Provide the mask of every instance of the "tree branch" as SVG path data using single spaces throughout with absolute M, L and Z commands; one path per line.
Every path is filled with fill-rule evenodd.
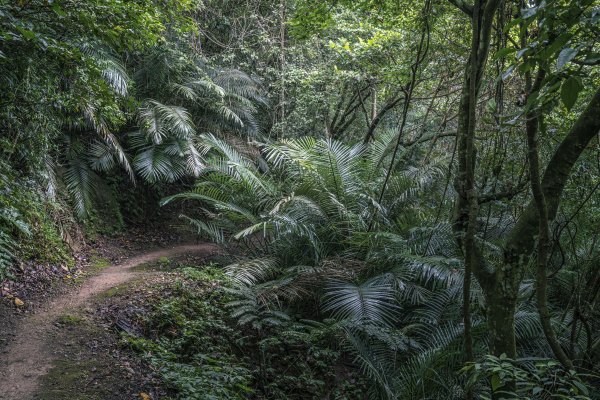
M 405 96 L 399 96 L 389 100 L 379 112 L 378 112 L 369 125 L 367 133 L 363 139 L 363 143 L 367 143 L 373 138 L 375 130 L 381 121 L 386 112 L 390 110 L 394 107 L 403 99 L 405 99 Z
M 478 198 L 479 204 L 484 204 L 493 201 L 504 199 L 510 200 L 525 190 L 527 186 L 527 181 L 520 183 L 517 185 L 508 189 L 498 192 L 481 195 Z
M 463 0 L 448 0 L 449 2 L 458 8 L 470 17 L 472 17 L 473 13 L 473 6 L 469 4 L 468 4 Z
M 552 221 L 556 216 L 562 193 L 571 173 L 573 166 L 590 142 L 600 131 L 600 87 L 596 92 L 585 110 L 580 116 L 554 153 L 546 169 L 542 179 L 542 189 L 547 203 L 549 220 Z M 524 263 L 533 251 L 534 238 L 538 231 L 538 212 L 534 203 L 530 202 L 514 227 L 505 245 L 505 261 L 510 262 L 519 262 L 520 259 L 525 258 L 520 261 Z

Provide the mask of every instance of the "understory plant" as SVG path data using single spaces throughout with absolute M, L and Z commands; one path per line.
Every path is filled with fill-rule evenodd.
M 204 142 L 213 157 L 192 191 L 166 198 L 164 204 L 176 199 L 194 200 L 199 203 L 205 219 L 188 219 L 202 233 L 221 243 L 236 243 L 248 256 L 226 267 L 235 284 L 231 291 L 235 299 L 229 306 L 240 324 L 259 330 L 318 315 L 331 320 L 344 348 L 375 384 L 370 386 L 373 396 L 390 398 L 422 388 L 421 383 L 410 381 L 418 369 L 425 373 L 424 379 L 438 379 L 430 374 L 439 354 L 448 366 L 460 365 L 459 345 L 461 332 L 459 305 L 461 264 L 456 257 L 448 225 L 435 223 L 433 207 L 419 205 L 415 200 L 425 192 L 441 200 L 443 187 L 440 183 L 442 159 L 437 159 L 418 169 L 410 165 L 421 156 L 412 149 L 403 149 L 393 165 L 389 165 L 394 144 L 394 135 L 383 135 L 371 145 L 347 145 L 340 142 L 305 138 L 261 145 L 261 159 L 256 161 L 234 146 L 213 136 L 204 136 Z M 386 178 L 390 167 L 395 173 Z
M 324 326 L 282 324 L 266 326 L 259 330 L 249 330 L 223 312 L 234 299 L 230 292 L 233 282 L 224 274 L 222 269 L 212 265 L 197 267 L 182 267 L 178 278 L 161 295 L 148 314 L 140 316 L 143 321 L 142 335 L 123 334 L 124 343 L 140 352 L 151 364 L 176 399 L 304 399 L 308 398 L 359 399 L 361 383 L 355 371 L 342 363 L 341 353 L 328 347 L 329 330 Z
M 208 135 L 202 137 L 210 161 L 202 172 L 193 190 L 166 198 L 163 204 L 176 200 L 195 201 L 203 218 L 184 217 L 203 234 L 220 243 L 242 250 L 244 255 L 225 268 L 235 285 L 229 290 L 234 299 L 228 306 L 237 322 L 259 332 L 306 319 L 318 324 L 327 320 L 339 346 L 371 382 L 367 393 L 373 398 L 464 398 L 467 389 L 465 376 L 457 374 L 464 362 L 462 309 L 463 265 L 449 225 L 439 218 L 438 207 L 444 204 L 448 181 L 443 179 L 444 156 L 425 160 L 416 148 L 400 148 L 398 157 L 393 157 L 394 134 L 381 135 L 371 144 L 348 145 L 337 141 L 302 138 L 259 145 L 260 153 Z M 530 354 L 542 357 L 548 354 L 533 302 L 522 301 L 516 313 L 517 344 Z M 479 287 L 473 282 L 471 289 L 472 333 L 477 340 L 476 354 L 484 356 L 486 332 L 484 301 Z M 491 254 L 499 251 L 494 242 L 494 229 L 481 240 Z M 532 282 L 524 281 L 520 296 L 524 299 L 531 298 Z M 489 389 L 480 386 L 468 390 L 484 393 Z
M 495 398 L 516 398 L 528 400 L 550 398 L 587 400 L 591 399 L 590 390 L 582 379 L 586 375 L 578 374 L 573 370 L 566 370 L 556 361 L 545 359 L 534 359 L 513 360 L 503 355 L 499 356 L 485 355 L 481 361 L 468 363 L 461 371 L 468 377 L 467 387 L 484 386 L 490 385 L 492 396 L 484 394 L 480 397 L 485 400 Z M 516 391 L 509 391 L 505 389 L 508 383 L 515 385 Z

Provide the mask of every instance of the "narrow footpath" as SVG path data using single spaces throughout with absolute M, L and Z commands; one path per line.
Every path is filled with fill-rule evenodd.
M 60 295 L 52 301 L 18 323 L 12 339 L 5 349 L 0 353 L 0 400 L 30 400 L 36 391 L 42 377 L 47 374 L 52 367 L 55 360 L 51 346 L 50 338 L 57 319 L 62 315 L 70 313 L 74 314 L 91 303 L 94 297 L 112 288 L 123 284 L 141 275 L 145 271 L 135 270 L 136 266 L 155 261 L 164 257 L 172 258 L 185 255 L 210 255 L 216 251 L 216 246 L 209 244 L 202 244 L 192 245 L 188 244 L 144 253 L 129 259 L 123 263 L 107 267 L 88 279 L 80 286 Z

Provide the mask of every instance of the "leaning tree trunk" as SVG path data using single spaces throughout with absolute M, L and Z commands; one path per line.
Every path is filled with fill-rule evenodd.
M 472 42 L 462 90 L 457 137 L 458 170 L 455 186 L 458 195 L 453 224 L 455 235 L 464 255 L 466 283 L 472 273 L 480 284 L 485 295 L 490 334 L 491 352 L 495 355 L 505 354 L 510 357 L 516 357 L 514 326 L 514 315 L 518 291 L 524 270 L 534 249 L 535 237 L 539 232 L 539 213 L 534 201 L 530 202 L 509 235 L 504 248 L 504 262 L 502 267 L 492 270 L 475 244 L 473 222 L 477 214 L 477 197 L 474 184 L 476 164 L 476 149 L 474 143 L 476 124 L 476 108 L 482 76 L 488 57 L 492 24 L 500 0 L 478 0 L 472 5 L 460 0 L 449 0 L 470 17 L 472 25 Z M 562 192 L 571 173 L 571 169 L 589 143 L 600 132 L 600 89 L 598 89 L 589 104 L 555 152 L 544 173 L 541 184 L 547 208 L 548 221 L 552 221 L 556 215 Z M 468 289 L 464 295 L 464 301 L 469 301 Z M 470 321 L 466 317 L 464 323 L 468 327 Z
M 541 183 L 541 193 L 537 196 L 543 196 L 548 221 L 552 221 L 556 216 L 564 188 L 567 183 L 574 165 L 591 141 L 600 131 L 600 87 L 594 95 L 590 102 L 556 150 L 545 170 Z M 516 292 L 520 283 L 523 273 L 535 248 L 535 242 L 540 230 L 540 215 L 538 202 L 534 198 L 526 208 L 511 231 L 504 247 L 504 265 L 502 269 L 495 271 L 497 286 L 511 288 Z M 499 308 L 505 308 L 504 303 L 509 304 L 514 300 L 510 289 L 505 294 L 507 295 L 505 300 L 498 296 L 493 303 L 487 305 L 493 309 L 491 314 L 495 315 L 500 312 L 494 309 Z M 570 361 L 565 358 L 562 362 L 568 366 Z M 553 332 L 545 332 L 548 337 Z M 492 337 L 493 342 L 500 341 Z M 514 324 L 514 317 L 509 321 Z M 538 281 L 546 281 L 538 277 Z M 545 298 L 537 300 L 544 302 Z M 556 349 L 552 349 L 556 352 L 560 354 Z
M 514 314 L 519 286 L 524 272 L 535 246 L 535 239 L 539 231 L 539 212 L 533 199 L 525 209 L 506 241 L 503 266 L 492 273 L 481 274 L 487 267 L 482 260 L 475 264 L 474 271 L 485 295 L 488 321 L 490 329 L 490 351 L 496 355 L 505 354 L 510 357 L 516 357 L 514 326 Z M 553 220 L 556 215 L 562 193 L 575 163 L 593 138 L 600 132 L 600 89 L 598 89 L 586 109 L 581 115 L 556 150 L 546 169 L 541 183 L 547 206 L 548 220 Z

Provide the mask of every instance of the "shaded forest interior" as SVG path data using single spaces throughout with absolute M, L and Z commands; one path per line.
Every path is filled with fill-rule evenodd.
M 92 265 L 117 261 L 98 256 L 101 246 L 114 250 L 133 241 L 137 247 L 128 256 L 176 243 L 212 242 L 220 255 L 177 262 L 166 257 L 137 272 L 142 280 L 98 301 L 100 314 L 121 313 L 108 324 L 114 331 L 103 345 L 123 352 L 148 373 L 132 373 L 130 379 L 146 383 L 129 388 L 143 399 L 600 399 L 600 2 L 596 0 L 170 0 L 19 0 L 0 3 L 0 308 L 28 316 L 28 304 L 45 301 L 40 294 L 71 280 L 76 287 L 103 269 Z M 86 318 L 80 336 L 93 338 L 96 332 Z M 48 398 L 72 398 L 66 389 L 57 388 Z M 62 316 L 59 325 L 78 324 L 80 316 Z M 83 398 L 118 399 L 100 391 Z M 52 374 L 41 377 L 41 385 L 52 385 Z

